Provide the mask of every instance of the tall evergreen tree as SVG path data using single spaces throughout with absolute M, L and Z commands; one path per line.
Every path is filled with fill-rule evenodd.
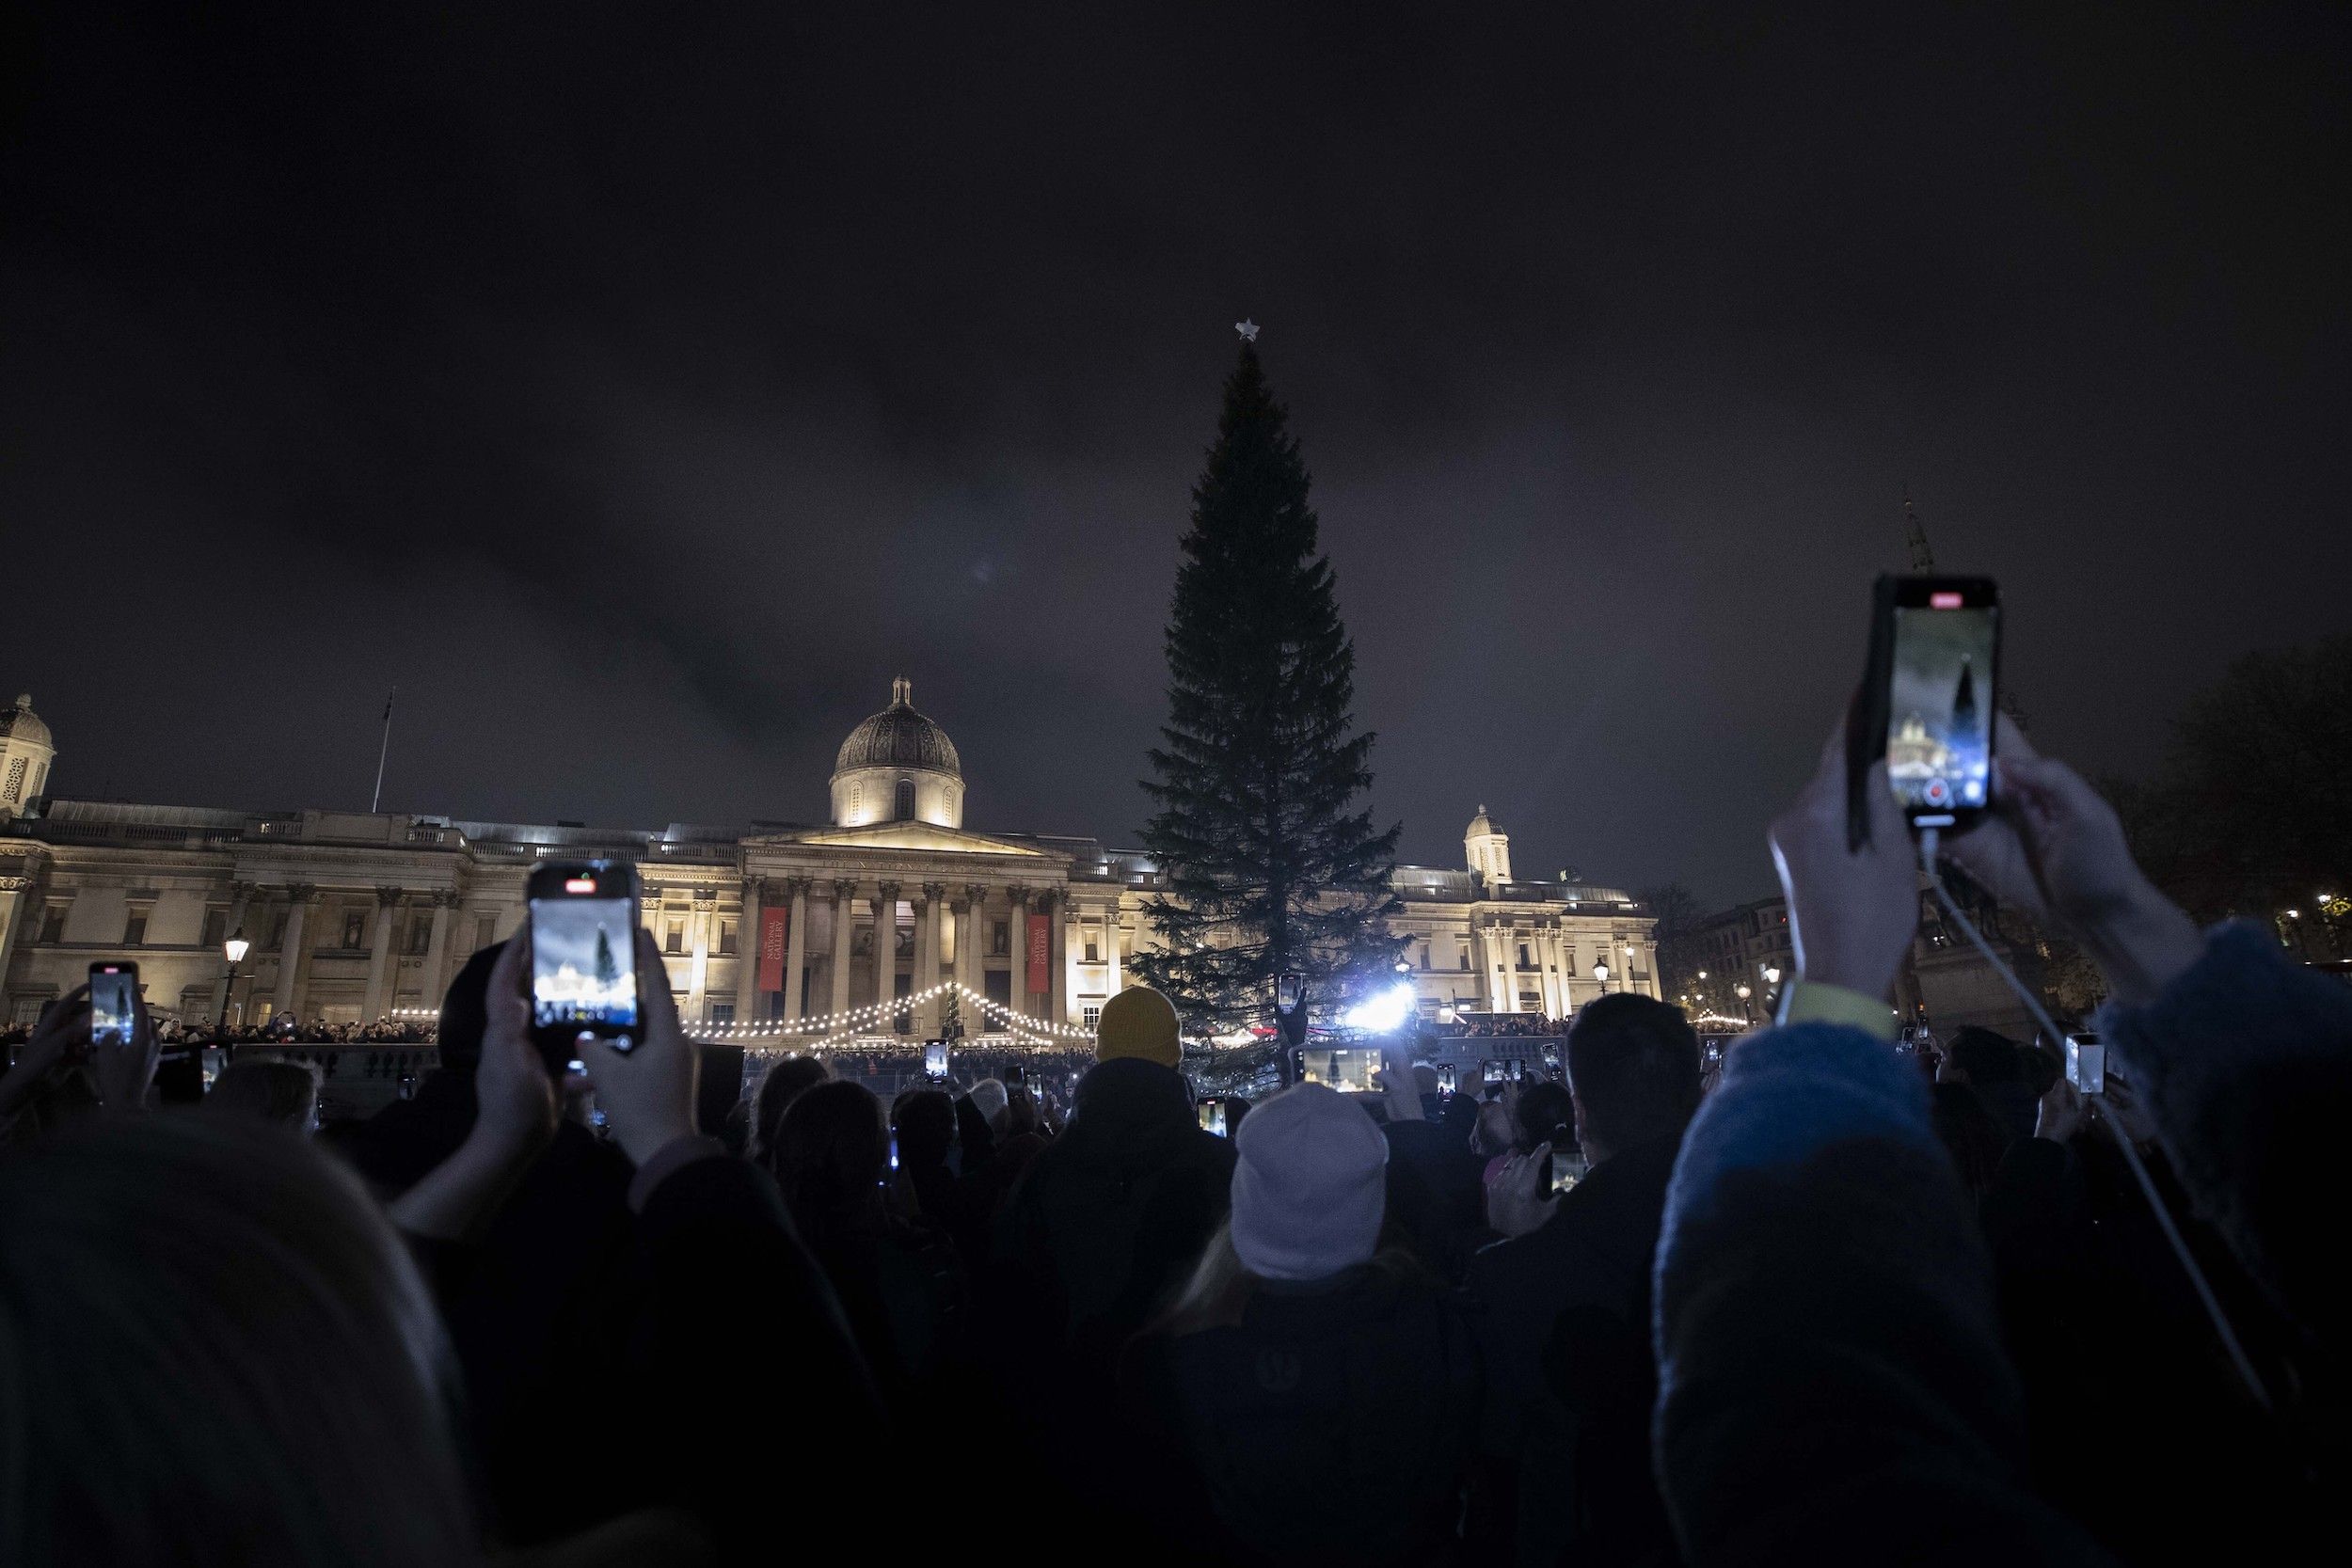
M 1141 833 L 1167 880 L 1146 912 L 1165 946 L 1135 958 L 1136 972 L 1169 995 L 1193 1029 L 1228 1028 L 1263 1018 L 1274 974 L 1293 969 L 1308 975 L 1320 1001 L 1336 1002 L 1385 975 L 1404 942 L 1386 924 L 1401 906 L 1390 884 L 1399 827 L 1377 830 L 1359 799 L 1369 787 L 1372 733 L 1352 734 L 1353 657 L 1309 500 L 1310 478 L 1252 345 L 1246 341 L 1226 388 L 1218 435 L 1197 485 L 1166 638 L 1170 713 L 1144 787 L 1158 808 Z

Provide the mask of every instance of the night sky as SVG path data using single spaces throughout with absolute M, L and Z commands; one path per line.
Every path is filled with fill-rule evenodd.
M 1165 680 L 1160 638 L 1188 499 L 1245 315 L 1301 438 L 1359 660 L 1359 720 L 1379 732 L 1374 805 L 1413 860 L 1459 865 L 1461 826 L 1483 800 L 1512 834 L 1517 871 L 1641 885 L 1677 877 L 1717 904 L 1770 888 L 1762 826 L 1806 772 L 1861 660 L 1870 576 L 1904 562 L 1899 494 L 1909 484 L 1945 567 L 1998 576 L 2010 616 L 2004 666 L 2042 745 L 2103 772 L 2153 767 L 2182 698 L 2242 654 L 2352 626 L 2348 18 L 2344 7 L 1428 7 L 1376 23 L 1366 7 L 471 5 L 312 4 L 12 10 L 0 182 L 0 696 L 28 689 L 58 735 L 57 793 L 251 808 L 367 805 L 386 686 L 400 685 L 387 809 L 606 824 L 821 818 L 834 746 L 902 673 L 962 751 L 970 827 L 1133 838 Z

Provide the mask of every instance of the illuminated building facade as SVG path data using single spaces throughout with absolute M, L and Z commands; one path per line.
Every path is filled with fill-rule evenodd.
M 770 1022 L 815 1034 L 938 1033 L 952 1008 L 967 1035 L 995 1032 L 1009 1017 L 1026 1028 L 1083 1031 L 1154 937 L 1142 912 L 1160 879 L 1147 857 L 1081 837 L 976 832 L 963 827 L 965 783 L 956 747 L 897 681 L 890 705 L 859 724 L 841 746 L 830 782 L 831 819 L 818 827 L 778 822 L 625 831 L 320 810 L 262 813 L 41 798 L 55 747 L 26 698 L 0 713 L 0 779 L 22 759 L 28 786 L 0 816 L 0 1002 L 9 1022 L 29 1022 L 99 959 L 136 961 L 150 1005 L 195 1022 L 221 1014 L 241 1024 L 281 1013 L 340 1024 L 435 1006 L 464 958 L 520 926 L 528 870 L 546 858 L 627 857 L 642 868 L 643 921 L 660 946 L 683 1017 L 699 1027 Z M 1397 867 L 1409 973 L 1422 1008 L 1563 1014 L 1605 989 L 1658 992 L 1651 919 L 1628 894 L 1577 883 L 1513 881 L 1506 840 L 1482 810 L 1466 836 L 1467 868 Z M 221 943 L 241 929 L 253 946 L 231 981 Z

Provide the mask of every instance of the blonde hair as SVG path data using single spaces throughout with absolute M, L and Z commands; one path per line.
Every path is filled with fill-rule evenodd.
M 310 1561 L 389 1568 L 479 1562 L 481 1547 L 450 1433 L 451 1363 L 437 1316 L 405 1249 L 355 1181 L 294 1133 L 200 1115 L 104 1117 L 50 1139 L 0 1166 L 0 1562 L 13 1563 Z

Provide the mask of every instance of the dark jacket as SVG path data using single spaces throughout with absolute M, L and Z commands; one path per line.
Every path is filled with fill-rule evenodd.
M 1770 1029 L 1742 1042 L 1688 1132 L 1670 1189 L 1657 1261 L 1655 1327 L 1661 1386 L 1653 1429 L 1659 1481 L 1684 1557 L 1694 1563 L 2078 1563 L 2108 1560 L 2080 1530 L 2025 1485 L 2026 1424 L 2019 1382 L 2001 1347 L 1989 1259 L 1950 1164 L 1931 1128 L 1926 1085 L 1906 1059 L 1861 1031 L 1828 1023 Z
M 2352 1257 L 2342 1244 L 2343 1132 L 2352 1118 L 2352 987 L 2290 961 L 2271 933 L 2249 921 L 2216 927 L 2200 959 L 2153 1002 L 2136 1007 L 2111 1004 L 2099 1015 L 2099 1027 L 2150 1114 L 2184 1188 L 2278 1307 L 2327 1353 L 2340 1361 L 2352 1347 Z
M 1129 1397 L 1184 1456 L 1200 1502 L 1168 1522 L 1192 1544 L 1198 1559 L 1313 1564 L 1424 1564 L 1451 1560 L 1479 1387 L 1474 1336 L 1460 1300 L 1432 1278 L 1373 1264 L 1319 1282 L 1255 1282 L 1238 1324 L 1137 1341 L 1126 1370 Z
M 1069 1129 L 1035 1157 L 998 1220 L 995 1253 L 1008 1292 L 1018 1298 L 1028 1330 L 1058 1339 L 1076 1361 L 1072 1373 L 1105 1375 L 1120 1346 L 1171 1296 L 1227 1212 L 1234 1157 L 1230 1142 L 1200 1130 L 1184 1082 L 1173 1069 L 1122 1057 L 1097 1065 L 1080 1081 Z
M 1410 1248 L 1426 1267 L 1449 1283 L 1460 1284 L 1477 1249 L 1495 1236 L 1485 1222 L 1484 1160 L 1473 1150 L 1462 1117 L 1447 1115 L 1437 1120 L 1383 1121 L 1382 1129 L 1391 1149 L 1386 1173 L 1386 1232 L 1392 1241 Z M 1474 1111 L 1467 1125 L 1475 1130 Z
M 1481 1308 L 1478 1320 L 1486 1377 L 1479 1446 L 1495 1479 L 1516 1562 L 1549 1566 L 1564 1560 L 1628 1564 L 1673 1560 L 1672 1537 L 1650 1473 L 1647 1429 L 1658 1379 L 1649 1341 L 1652 1263 L 1679 1138 L 1669 1136 L 1603 1161 L 1559 1201 L 1555 1214 L 1534 1232 L 1484 1248 L 1470 1264 L 1470 1290 Z

